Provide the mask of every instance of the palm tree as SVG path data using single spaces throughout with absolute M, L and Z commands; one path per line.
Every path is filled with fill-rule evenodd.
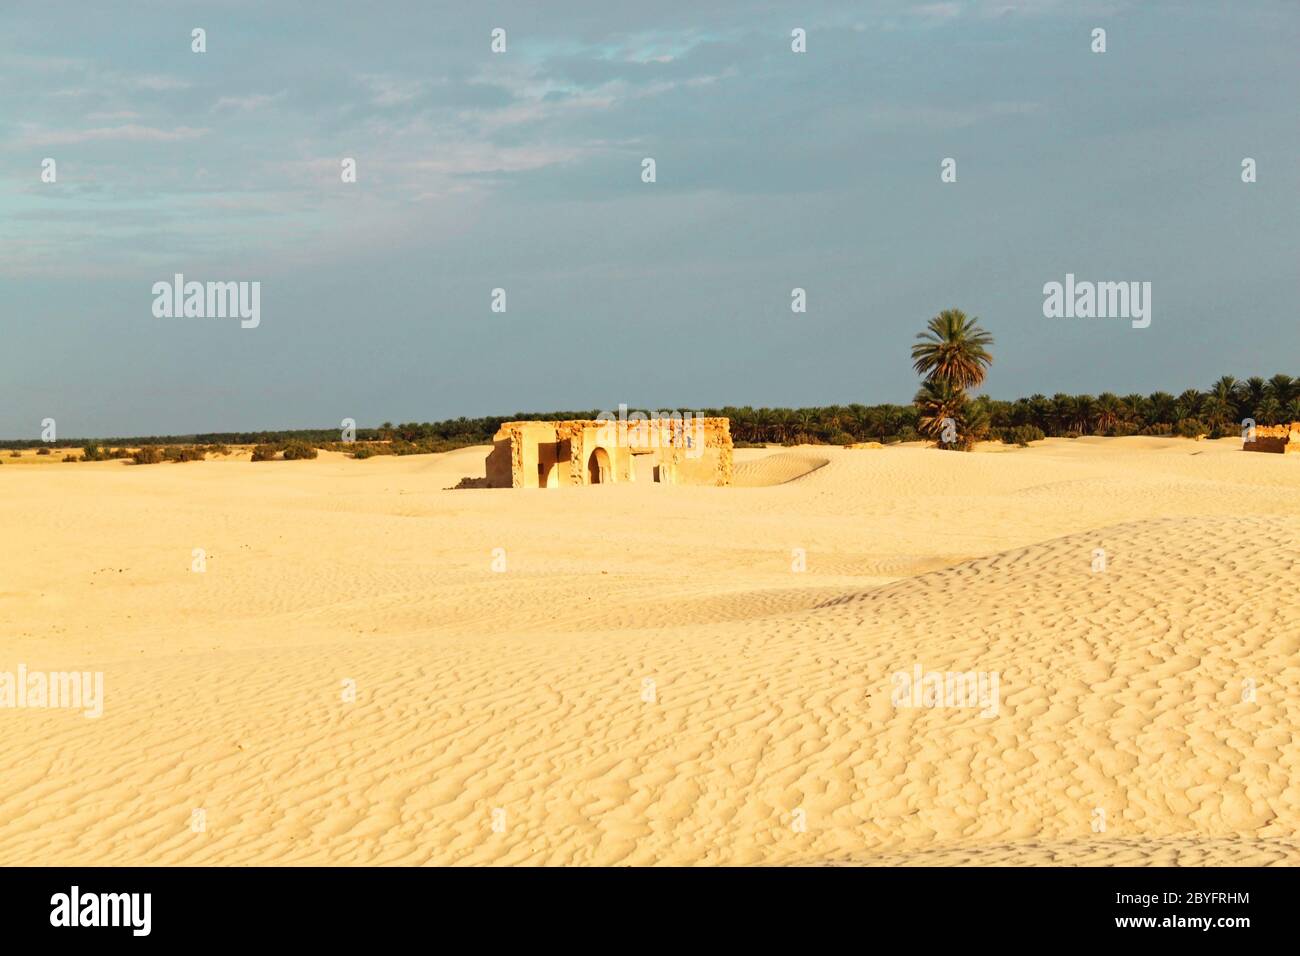
M 1237 400 L 1241 388 L 1233 376 L 1225 375 L 1215 382 L 1201 406 L 1201 411 L 1211 424 L 1223 426 L 1235 419 L 1237 412 Z
M 1149 418 L 1149 424 L 1173 424 L 1176 416 L 1177 399 L 1169 393 L 1161 391 L 1153 392 L 1148 398 Z
M 809 409 L 802 409 L 797 412 L 792 413 L 793 420 L 797 423 L 799 432 L 802 438 L 805 443 L 811 440 L 813 436 L 814 428 L 817 422 L 817 414 L 815 410 Z
M 1249 414 L 1254 414 L 1254 410 L 1260 405 L 1268 391 L 1268 384 L 1261 376 L 1252 376 L 1243 383 L 1243 393 L 1238 408 L 1238 417 L 1244 417 Z
M 1233 376 L 1225 375 L 1215 382 L 1202 405 L 1202 411 L 1214 424 L 1223 425 L 1235 419 L 1238 411 L 1237 405 L 1242 389 L 1241 385 Z
M 1266 394 L 1256 407 L 1253 413 L 1258 425 L 1278 425 L 1283 412 L 1283 406 L 1273 394 Z
M 1178 421 L 1197 417 L 1202 404 L 1202 395 L 1197 389 L 1187 389 L 1177 397 L 1175 405 L 1175 417 Z
M 941 444 L 947 422 L 951 420 L 960 437 L 963 413 L 968 403 L 965 393 L 945 380 L 926 379 L 914 398 L 914 403 L 920 411 L 917 429 L 923 436 Z
M 1078 395 L 1075 401 L 1075 420 L 1073 430 L 1083 434 L 1089 434 L 1093 431 L 1097 416 L 1097 401 L 1092 395 Z
M 1124 407 L 1119 398 L 1112 393 L 1106 392 L 1098 396 L 1096 403 L 1096 410 L 1095 423 L 1098 431 L 1104 433 L 1109 431 L 1119 422 L 1124 411 Z
M 1268 379 L 1268 385 L 1273 395 L 1284 408 L 1294 396 L 1295 382 L 1290 375 L 1277 374 Z
M 1145 397 L 1137 393 L 1132 393 L 1124 397 L 1122 401 L 1126 408 L 1125 413 L 1125 419 L 1140 428 L 1145 423 L 1145 419 L 1148 408 L 1148 403 Z
M 958 389 L 976 387 L 982 383 L 993 358 L 986 349 L 993 344 L 992 336 L 977 325 L 977 319 L 968 317 L 959 309 L 949 309 L 941 312 L 927 323 L 927 331 L 916 335 L 920 342 L 913 346 L 911 353 L 915 371 L 927 379 L 939 379 Z

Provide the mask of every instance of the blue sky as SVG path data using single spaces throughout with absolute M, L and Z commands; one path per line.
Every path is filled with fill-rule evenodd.
M 1178 390 L 1228 374 L 1300 373 L 1297 299 L 1300 6 L 1292 2 L 1154 3 L 983 0 L 919 3 L 163 3 L 7 3 L 0 10 L 0 437 L 36 437 L 46 416 L 67 436 L 173 433 L 420 420 L 536 409 L 907 402 L 917 387 L 907 356 L 914 334 L 941 308 L 976 314 L 996 339 L 989 394 Z M 1043 318 L 1043 285 L 1070 272 L 1082 279 L 1152 282 L 1152 324 Z M 155 319 L 151 286 L 179 271 L 189 279 L 262 282 L 261 326 L 246 330 L 230 319 Z M 341 158 L 357 158 L 358 183 L 340 182 Z M 790 289 L 807 289 L 808 313 L 790 312 Z M 807 54 L 790 52 L 791 28 L 807 29 Z M 942 158 L 957 159 L 957 183 L 940 183 Z M 42 158 L 57 160 L 58 183 L 40 182 Z M 190 52 L 192 28 L 207 29 L 207 53 Z M 1107 29 L 1107 53 L 1090 52 L 1092 28 Z M 1258 183 L 1241 183 L 1240 161 L 1257 160 Z M 492 28 L 507 30 L 507 53 L 489 51 Z M 494 287 L 507 289 L 508 312 L 489 311 Z M 641 183 L 641 159 L 656 159 L 657 183 Z

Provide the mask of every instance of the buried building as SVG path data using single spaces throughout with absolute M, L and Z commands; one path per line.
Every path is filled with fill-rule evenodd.
M 728 419 L 687 416 L 639 420 L 615 420 L 521 421 L 503 423 L 494 437 L 494 447 L 486 459 L 487 487 L 538 488 L 643 481 L 676 484 L 723 486 L 732 484 L 732 445 Z
M 1270 426 L 1256 426 L 1243 437 L 1243 448 L 1247 451 L 1282 453 L 1300 453 L 1300 422 Z

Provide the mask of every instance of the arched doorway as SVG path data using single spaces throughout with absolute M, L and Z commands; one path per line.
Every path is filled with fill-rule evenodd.
M 557 464 L 544 462 L 538 464 L 538 488 L 553 488 L 559 486 L 559 470 Z
M 613 478 L 609 456 L 604 448 L 597 447 L 590 455 L 588 463 L 589 484 L 610 483 Z

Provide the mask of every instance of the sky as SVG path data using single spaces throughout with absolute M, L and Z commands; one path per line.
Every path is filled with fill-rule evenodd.
M 561 409 L 792 406 L 909 401 L 918 387 L 908 350 L 927 320 L 944 308 L 962 308 L 995 337 L 986 391 L 993 396 L 1203 389 L 1220 375 L 1300 374 L 1297 258 L 1300 248 L 1300 3 L 1259 1 L 1182 3 L 1015 0 L 825 3 L 697 2 L 355 3 L 7 0 L 0 8 L 0 437 L 37 438 L 48 417 L 64 436 L 92 437 L 333 426 Z M 1151 282 L 1151 323 L 1043 316 L 1044 284 L 1077 280 Z M 179 273 L 189 281 L 260 282 L 260 320 L 155 316 L 153 285 Z M 806 289 L 807 312 L 791 311 L 793 288 Z M 342 182 L 342 159 L 356 159 L 357 182 Z M 206 30 L 206 53 L 192 51 L 194 28 Z M 792 30 L 806 31 L 806 53 L 792 51 Z M 1244 158 L 1255 159 L 1257 181 L 1242 182 Z M 955 159 L 956 182 L 941 181 L 944 159 Z M 505 30 L 505 53 L 490 49 L 495 28 Z M 55 182 L 41 181 L 44 159 L 55 159 Z M 496 288 L 506 290 L 506 311 L 491 311 Z M 642 181 L 644 158 L 655 159 L 655 182 Z M 1106 52 L 1093 52 L 1095 28 L 1105 29 Z

